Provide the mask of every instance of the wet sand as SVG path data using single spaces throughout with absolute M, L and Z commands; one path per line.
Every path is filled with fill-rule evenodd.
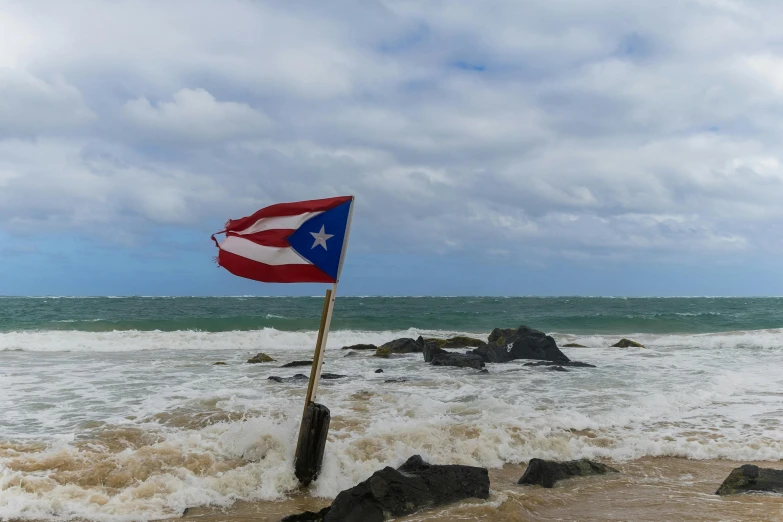
M 516 482 L 524 472 L 525 465 L 509 465 L 490 471 L 491 495 L 488 501 L 467 501 L 437 509 L 426 510 L 397 520 L 416 522 L 443 520 L 517 522 L 558 521 L 776 521 L 783 520 L 783 496 L 757 494 L 720 497 L 713 494 L 732 469 L 747 462 L 713 460 L 701 461 L 673 458 L 646 458 L 626 463 L 609 463 L 621 473 L 560 481 L 551 490 L 535 486 L 517 486 Z M 316 511 L 329 504 L 329 500 L 299 494 L 281 502 L 239 502 L 227 509 L 196 508 L 189 510 L 182 520 L 205 522 L 276 522 L 287 515 L 307 510 Z M 762 467 L 783 468 L 780 462 L 752 462 Z

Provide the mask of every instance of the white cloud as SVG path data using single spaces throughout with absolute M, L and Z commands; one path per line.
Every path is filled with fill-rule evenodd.
M 783 141 L 779 37 L 783 4 L 769 0 L 718 0 L 643 2 L 604 0 L 529 2 L 420 2 L 306 3 L 177 1 L 120 3 L 76 1 L 11 4 L 3 16 L 16 28 L 0 54 L 0 80 L 11 95 L 0 99 L 0 227 L 34 231 L 42 221 L 80 232 L 96 221 L 140 235 L 145 227 L 163 223 L 194 227 L 242 214 L 274 201 L 350 193 L 357 194 L 356 233 L 367 250 L 500 252 L 587 258 L 621 250 L 627 258 L 699 258 L 709 252 L 754 254 L 781 246 L 765 232 L 783 226 Z
M 96 120 L 96 115 L 86 106 L 79 90 L 59 77 L 51 82 L 44 81 L 23 70 L 0 68 L 0 137 L 32 136 L 55 132 L 78 132 L 80 128 Z
M 155 106 L 147 99 L 142 97 L 126 102 L 123 108 L 126 116 L 133 125 L 146 132 L 154 139 L 160 138 L 193 142 L 212 142 L 261 134 L 271 126 L 271 121 L 262 113 L 243 103 L 219 101 L 204 89 L 181 89 L 173 95 L 173 102 L 161 101 Z

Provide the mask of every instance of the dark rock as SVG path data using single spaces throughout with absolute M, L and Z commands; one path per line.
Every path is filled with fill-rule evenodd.
M 515 329 L 494 329 L 489 336 L 489 343 L 474 350 L 474 354 L 478 355 L 486 362 L 502 363 L 517 359 L 531 359 L 552 361 L 560 363 L 570 361 L 568 357 L 559 350 L 553 338 L 540 331 L 524 326 Z
M 387 518 L 405 516 L 423 508 L 438 506 L 468 498 L 488 499 L 489 495 L 489 477 L 486 469 L 476 467 L 453 465 L 431 465 L 423 461 L 417 454 L 397 469 L 387 467 L 374 473 L 369 479 L 337 495 L 324 518 L 324 522 L 381 522 Z
M 300 360 L 296 361 L 293 361 L 285 364 L 281 366 L 281 368 L 296 367 L 308 366 L 312 366 L 313 362 L 311 359 L 310 361 L 304 360 Z
M 570 343 L 562 345 L 564 347 L 570 347 L 585 348 L 586 346 L 576 343 Z
M 440 339 L 430 338 L 424 339 L 425 343 L 434 343 L 439 348 L 453 348 L 476 347 L 484 346 L 486 342 L 481 340 L 465 336 L 456 336 L 448 339 Z
M 358 355 L 358 352 L 352 351 L 344 355 L 343 357 L 350 357 Z
M 388 358 L 390 357 L 392 352 L 389 348 L 385 347 L 379 347 L 374 355 L 375 357 Z
M 624 338 L 623 338 L 611 347 L 627 348 L 630 347 L 639 347 L 644 348 L 644 345 L 641 344 L 637 342 Z
M 304 381 L 310 379 L 306 375 L 302 374 L 295 374 L 294 376 L 285 378 L 277 376 L 269 376 L 268 379 L 279 383 L 286 382 Z
M 303 374 L 296 374 L 291 377 L 268 376 L 268 379 L 279 383 L 286 382 L 298 382 L 306 380 L 309 380 L 309 377 Z M 326 380 L 343 378 L 348 376 L 344 375 L 327 373 L 321 373 L 321 379 L 326 379 Z
M 226 365 L 228 364 L 222 361 L 218 361 L 218 362 L 213 363 L 213 365 Z
M 341 349 L 346 350 L 376 350 L 378 346 L 371 344 L 355 344 L 357 345 L 346 346 L 341 348 Z
M 403 338 L 394 340 L 384 344 L 379 347 L 379 350 L 384 349 L 388 349 L 390 354 L 418 353 L 422 352 L 424 347 L 424 341 L 420 336 L 418 340 L 414 340 L 410 338 Z
M 485 374 L 489 374 L 489 371 L 485 368 L 481 370 L 477 373 Z
M 383 369 L 376 369 L 374 373 L 383 373 Z
M 329 511 L 331 506 L 327 506 L 318 512 L 307 511 L 299 514 L 286 516 L 280 522 L 322 522 Z
M 604 474 L 608 472 L 617 472 L 617 470 L 606 465 L 590 461 L 586 459 L 563 462 L 548 461 L 535 458 L 531 459 L 525 472 L 518 482 L 518 484 L 539 484 L 546 488 L 552 488 L 557 481 L 576 476 L 584 476 L 600 474 Z
M 452 353 L 450 353 L 443 351 L 445 353 L 437 353 L 432 359 L 431 364 L 434 366 L 444 366 L 467 367 L 479 370 L 484 367 L 484 363 L 481 357 L 476 355 L 467 355 Z
M 423 350 L 424 362 L 432 362 L 434 356 L 438 354 L 444 355 L 448 355 L 450 353 L 438 347 L 436 343 L 430 342 L 425 342 Z
M 248 360 L 247 359 L 247 363 L 253 364 L 258 363 L 275 362 L 275 359 L 261 352 L 255 356 Z
M 760 468 L 754 465 L 747 464 L 734 469 L 724 481 L 716 492 L 717 495 L 728 495 L 752 492 L 783 493 L 783 470 L 778 470 L 766 468 Z
M 568 370 L 567 370 L 561 366 L 557 365 L 553 365 L 555 366 L 549 366 L 548 365 L 547 370 L 552 371 L 564 372 L 568 372 Z
M 597 366 L 586 363 L 577 361 L 560 362 L 544 361 L 538 361 L 536 362 L 532 362 L 526 363 L 522 366 L 554 366 L 577 367 L 585 367 L 594 368 Z
M 322 379 L 338 379 L 348 377 L 345 375 L 336 374 L 328 373 L 322 373 L 320 377 Z

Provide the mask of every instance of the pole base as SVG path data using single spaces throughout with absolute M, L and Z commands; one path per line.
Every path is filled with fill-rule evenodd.
M 330 411 L 326 406 L 312 402 L 307 407 L 303 416 L 299 439 L 297 445 L 295 457 L 295 475 L 303 486 L 309 485 L 312 481 L 316 480 L 321 469 L 326 441 L 330 422 Z

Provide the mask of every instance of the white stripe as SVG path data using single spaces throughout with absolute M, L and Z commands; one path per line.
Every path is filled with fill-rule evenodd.
M 263 246 L 243 238 L 232 236 L 228 236 L 220 245 L 220 249 L 254 261 L 270 265 L 305 264 L 311 264 L 289 247 L 275 247 Z
M 280 229 L 297 229 L 309 219 L 322 213 L 322 211 L 310 212 L 297 215 L 262 218 L 258 220 L 253 224 L 247 228 L 241 231 L 235 231 L 234 233 L 241 235 L 251 234 L 265 230 Z

